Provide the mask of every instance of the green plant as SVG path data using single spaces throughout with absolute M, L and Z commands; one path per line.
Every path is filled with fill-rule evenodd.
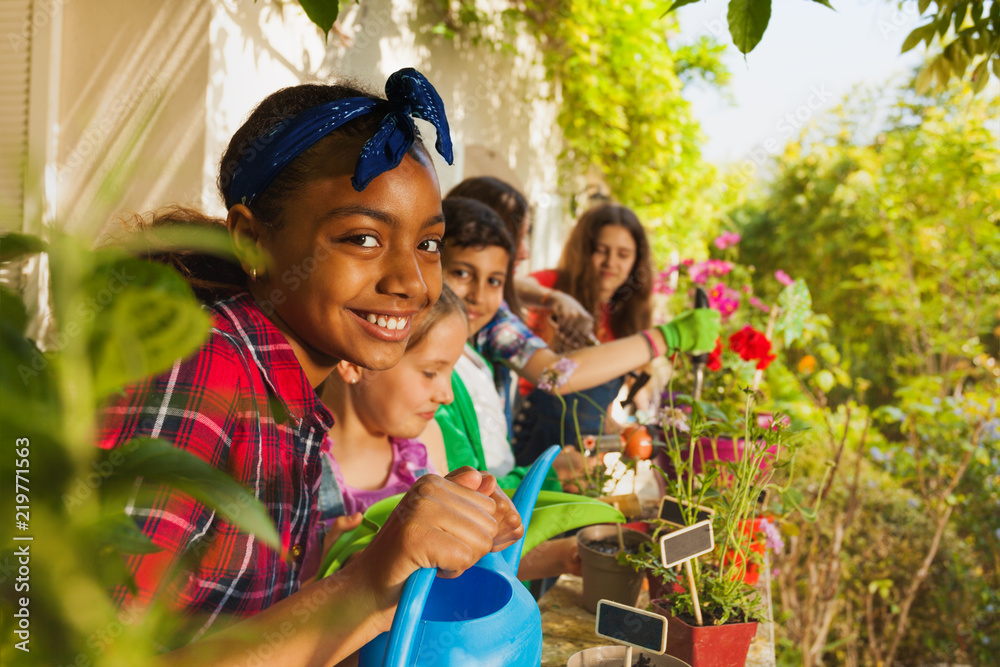
M 681 422 L 678 418 L 680 403 L 668 398 L 670 421 L 663 424 L 663 446 L 671 470 L 657 469 L 664 476 L 667 494 L 679 500 L 686 525 L 696 523 L 695 508 L 707 505 L 715 510 L 712 522 L 715 538 L 715 548 L 708 562 L 692 561 L 695 583 L 703 614 L 714 624 L 760 619 L 763 612 L 759 595 L 744 579 L 753 556 L 751 544 L 755 537 L 752 527 L 758 515 L 767 514 L 770 520 L 777 520 L 795 510 L 815 520 L 815 509 L 802 506 L 801 494 L 791 486 L 791 475 L 784 486 L 774 482 L 775 470 L 793 466 L 795 447 L 790 445 L 784 419 L 779 416 L 763 428 L 758 426 L 754 411 L 754 392 L 748 389 L 744 416 L 734 426 L 742 426 L 744 445 L 734 460 L 705 462 L 700 471 L 695 465 L 695 444 L 699 439 L 718 437 L 719 431 L 731 432 L 734 422 L 711 422 L 706 415 L 718 412 L 701 401 L 689 401 L 690 415 Z M 685 583 L 684 590 L 668 592 L 666 598 L 671 607 L 693 618 L 693 600 Z M 634 559 L 634 564 L 662 572 L 657 563 L 660 555 L 654 550 Z M 771 492 L 776 500 L 761 507 L 757 500 Z M 653 534 L 657 538 L 668 528 L 662 521 Z M 678 401 L 691 398 L 679 396 Z
M 47 299 L 53 311 L 49 342 L 44 348 L 28 336 L 29 316 L 20 296 L 6 286 L 0 288 L 0 425 L 16 449 L 0 458 L 6 506 L 15 510 L 0 530 L 4 584 L 2 628 L 5 637 L 18 637 L 22 643 L 4 656 L 13 664 L 66 664 L 135 665 L 149 659 L 163 627 L 171 623 L 171 614 L 157 601 L 141 616 L 132 611 L 123 616 L 107 594 L 114 585 L 131 585 L 123 556 L 156 549 L 125 512 L 136 476 L 148 477 L 192 495 L 275 547 L 279 539 L 262 505 L 227 475 L 194 456 L 159 440 L 137 439 L 108 452 L 95 447 L 98 411 L 104 400 L 128 384 L 164 370 L 196 348 L 208 333 L 209 321 L 185 281 L 170 268 L 134 258 L 122 249 L 92 249 L 72 237 L 51 232 L 48 239 L 16 234 L 0 236 L 0 262 L 9 267 L 32 256 L 46 258 L 50 267 Z
M 784 368 L 787 400 L 821 437 L 813 438 L 806 459 L 816 472 L 815 453 L 841 460 L 841 472 L 824 487 L 808 489 L 810 502 L 822 494 L 825 521 L 813 525 L 795 521 L 789 549 L 778 562 L 776 609 L 796 662 L 897 660 L 911 662 L 944 659 L 990 665 L 985 653 L 996 628 L 990 591 L 997 589 L 997 446 L 987 397 L 997 396 L 998 247 L 1000 169 L 994 157 L 996 136 L 989 126 L 999 101 L 956 86 L 931 98 L 903 89 L 885 117 L 871 124 L 883 95 L 857 93 L 787 148 L 762 199 L 733 213 L 741 225 L 740 258 L 766 277 L 779 267 L 825 289 L 813 293 L 815 308 L 830 314 L 830 342 Z M 758 280 L 755 289 L 768 294 L 768 281 Z M 956 613 L 927 613 L 931 607 Z M 978 423 L 984 428 L 975 447 Z
M 774 280 L 785 284 L 771 305 L 755 297 L 752 269 L 728 260 L 712 259 L 701 262 L 687 260 L 660 273 L 656 290 L 667 297 L 670 312 L 686 307 L 695 288 L 707 289 L 708 305 L 722 313 L 723 331 L 714 351 L 690 369 L 686 357 L 679 354 L 659 413 L 652 416 L 662 451 L 659 458 L 667 494 L 680 501 L 685 525 L 696 523 L 696 507 L 712 507 L 716 548 L 706 562 L 693 561 L 694 579 L 706 615 L 716 624 L 760 617 L 759 601 L 752 587 L 743 582 L 749 565 L 759 564 L 754 549 L 756 518 L 767 517 L 769 531 L 790 529 L 793 515 L 811 523 L 818 519 L 819 500 L 807 501 L 802 491 L 807 479 L 796 473 L 796 459 L 802 444 L 801 420 L 783 412 L 801 398 L 801 392 L 789 391 L 787 384 L 788 366 L 803 358 L 806 347 L 819 351 L 826 343 L 828 319 L 812 313 L 810 293 L 804 282 L 779 273 Z M 740 241 L 739 235 L 729 231 L 716 239 L 714 244 L 723 255 L 733 259 Z M 686 614 L 694 605 L 686 590 L 668 593 L 667 600 Z M 843 374 L 835 367 L 816 377 L 824 386 Z M 660 573 L 655 561 L 659 554 L 649 553 L 635 560 Z M 823 486 L 836 463 L 818 471 Z M 766 395 L 765 412 L 757 411 Z M 657 535 L 669 528 L 659 525 Z

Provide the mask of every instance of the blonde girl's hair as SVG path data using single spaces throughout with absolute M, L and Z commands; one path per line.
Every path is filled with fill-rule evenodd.
M 469 321 L 463 301 L 444 283 L 439 299 L 413 331 L 407 344 L 407 350 L 414 348 L 422 342 L 436 325 L 449 316 L 456 314 L 460 316 L 468 328 Z

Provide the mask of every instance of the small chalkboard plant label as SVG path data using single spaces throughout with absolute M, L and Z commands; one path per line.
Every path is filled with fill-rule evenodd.
M 660 538 L 661 554 L 663 565 L 668 568 L 675 566 L 712 551 L 714 547 L 714 535 L 710 519 L 689 526 L 664 535 Z
M 605 599 L 598 602 L 596 614 L 595 631 L 596 635 L 626 646 L 624 667 L 630 667 L 632 660 L 632 647 L 661 656 L 666 650 L 667 640 L 667 618 L 658 614 L 642 610 Z
M 691 564 L 692 559 L 710 552 L 714 549 L 714 536 L 711 520 L 705 520 L 662 536 L 660 542 L 662 563 L 664 567 L 669 568 L 684 563 L 697 625 L 701 626 L 703 622 L 693 570 Z

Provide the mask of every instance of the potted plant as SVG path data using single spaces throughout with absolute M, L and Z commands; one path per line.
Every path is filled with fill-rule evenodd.
M 651 549 L 633 561 L 650 571 L 651 602 L 655 611 L 669 617 L 668 652 L 696 667 L 744 665 L 749 646 L 764 611 L 760 596 L 749 582 L 746 574 L 759 556 L 753 528 L 760 510 L 758 499 L 781 488 L 772 483 L 773 468 L 759 466 L 774 448 L 780 457 L 786 448 L 783 429 L 764 432 L 754 424 L 746 427 L 745 440 L 748 444 L 736 461 L 711 462 L 699 473 L 693 472 L 690 440 L 677 429 L 665 429 L 665 448 L 677 475 L 664 477 L 667 490 L 684 509 L 707 505 L 715 510 L 712 520 L 715 537 L 714 552 L 691 564 L 696 596 L 692 594 L 689 583 L 660 566 L 658 549 Z M 703 412 L 696 403 L 687 424 L 692 437 L 722 426 L 704 420 Z M 662 524 L 654 534 L 655 538 L 675 527 Z M 685 520 L 685 525 L 694 525 L 695 517 L 693 511 Z M 752 393 L 747 400 L 748 415 L 753 403 Z M 778 457 L 775 466 L 784 462 Z
M 628 556 L 636 557 L 641 552 L 642 546 L 650 542 L 649 537 L 637 530 L 605 524 L 586 527 L 577 534 L 583 581 L 583 605 L 590 613 L 595 613 L 598 600 L 605 599 L 631 606 L 636 605 L 645 573 L 627 561 Z
M 698 507 L 710 507 L 715 546 L 711 552 L 691 562 L 695 596 L 686 578 L 662 567 L 658 547 L 626 559 L 648 572 L 653 609 L 669 618 L 668 652 L 695 667 L 743 665 L 758 622 L 763 616 L 763 604 L 753 584 L 765 539 L 780 540 L 776 527 L 789 512 L 799 511 L 809 520 L 815 520 L 815 510 L 801 506 L 801 495 L 792 485 L 797 444 L 791 420 L 766 403 L 765 371 L 777 360 L 780 367 L 811 327 L 822 327 L 822 318 L 813 315 L 807 286 L 778 272 L 775 279 L 782 284 L 775 303 L 769 306 L 755 296 L 749 281 L 751 270 L 717 258 L 700 263 L 685 262 L 660 274 L 660 292 L 687 304 L 690 290 L 705 286 L 709 305 L 722 313 L 723 333 L 712 353 L 702 360 L 676 356 L 672 376 L 658 413 L 647 424 L 658 450 L 654 459 L 665 494 L 676 498 L 682 510 L 684 527 L 696 524 Z M 653 533 L 654 540 L 679 527 L 661 522 Z M 767 412 L 757 411 L 758 404 L 768 408 Z

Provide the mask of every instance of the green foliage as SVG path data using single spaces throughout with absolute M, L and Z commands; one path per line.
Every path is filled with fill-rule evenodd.
M 853 474 L 836 473 L 821 495 L 823 522 L 798 526 L 787 558 L 779 562 L 785 629 L 797 660 L 810 665 L 826 657 L 842 663 L 852 654 L 871 664 L 962 659 L 981 665 L 986 634 L 996 627 L 989 609 L 1000 571 L 995 556 L 1000 527 L 996 514 L 998 463 L 997 404 L 1000 387 L 995 328 L 1000 314 L 1000 173 L 991 123 L 1000 109 L 997 99 L 976 98 L 965 88 L 929 100 L 905 89 L 887 115 L 876 110 L 887 106 L 874 96 L 854 97 L 787 147 L 765 196 L 733 213 L 744 224 L 739 256 L 765 278 L 779 268 L 813 285 L 813 307 L 830 313 L 831 346 L 814 348 L 794 366 L 803 391 L 817 407 L 842 403 L 852 390 L 872 405 L 879 429 L 863 436 L 843 418 L 817 420 L 824 413 L 806 409 L 799 413 L 825 437 L 807 449 L 803 464 L 813 468 L 828 456 L 850 464 Z M 775 287 L 762 278 L 755 286 L 762 295 Z M 856 416 L 864 408 L 845 404 Z
M 11 517 L 0 526 L 0 566 L 5 577 L 18 570 L 16 548 L 30 547 L 30 587 L 19 591 L 30 600 L 30 653 L 12 649 L 4 654 L 11 664 L 69 664 L 124 665 L 146 664 L 163 629 L 174 621 L 158 600 L 141 616 L 116 609 L 108 593 L 115 585 L 133 586 L 122 556 L 157 550 L 123 509 L 133 499 L 136 476 L 180 489 L 216 509 L 231 522 L 277 548 L 279 539 L 261 503 L 224 473 L 194 455 L 157 440 L 137 439 L 109 451 L 96 447 L 96 420 L 102 401 L 136 380 L 162 371 L 200 346 L 211 324 L 184 280 L 167 267 L 136 260 L 120 250 L 93 250 L 76 239 L 53 232 L 47 241 L 14 233 L 0 238 L 3 261 L 19 261 L 38 251 L 47 253 L 51 326 L 44 349 L 28 336 L 28 313 L 18 294 L 0 287 L 0 425 L 15 450 L 0 459 L 0 472 L 13 504 L 25 506 L 22 526 Z M 9 641 L 18 627 L 19 596 L 3 596 L 0 629 Z M 195 232 L 196 244 L 222 248 L 219 241 Z M 183 241 L 183 230 L 177 230 L 175 241 Z
M 77 312 L 91 304 L 99 305 L 110 298 L 110 302 L 101 312 L 101 317 L 95 318 L 89 353 L 92 363 L 95 396 L 99 400 L 120 389 L 123 385 L 166 370 L 177 360 L 177 350 L 193 350 L 201 343 L 209 326 L 209 317 L 191 298 L 191 291 L 184 279 L 168 267 L 121 255 L 116 252 L 102 252 L 92 273 L 85 278 L 80 291 Z
M 730 0 L 727 15 L 728 25 L 734 44 L 742 53 L 746 54 L 753 50 L 762 38 L 768 24 L 771 13 L 771 0 Z
M 746 222 L 740 257 L 766 277 L 778 268 L 821 287 L 813 292 L 815 309 L 830 314 L 834 334 L 852 372 L 871 381 L 875 403 L 889 402 L 896 384 L 902 377 L 924 372 L 945 378 L 940 391 L 951 392 L 968 372 L 971 360 L 997 344 L 991 333 L 1000 301 L 1000 163 L 996 159 L 997 136 L 988 123 L 1000 113 L 999 100 L 972 99 L 968 91 L 956 91 L 932 101 L 904 91 L 882 128 L 865 127 L 881 101 L 864 98 L 847 102 L 831 119 L 787 146 L 765 198 L 733 214 Z
M 674 49 L 667 36 L 677 30 L 675 19 L 663 16 L 662 5 L 652 0 L 634 0 L 624 4 L 603 0 L 525 1 L 523 12 L 528 29 L 539 38 L 550 80 L 555 81 L 561 103 L 558 121 L 564 137 L 563 167 L 566 178 L 580 178 L 593 173 L 600 174 L 616 200 L 635 209 L 646 223 L 681 246 L 694 237 L 711 221 L 714 203 L 701 198 L 714 175 L 712 168 L 701 160 L 701 132 L 682 93 L 681 73 L 688 77 L 694 72 L 723 84 L 729 77 L 719 58 L 721 48 L 706 39 Z
M 299 3 L 308 17 L 321 31 L 325 39 L 339 15 L 339 10 L 340 0 L 299 0 Z
M 1000 79 L 1000 3 L 995 0 L 919 0 L 918 9 L 922 15 L 929 10 L 926 23 L 913 30 L 904 41 L 901 52 L 907 52 L 923 41 L 928 49 L 936 43 L 941 50 L 929 59 L 915 83 L 918 92 L 923 93 L 932 87 L 942 91 L 953 77 L 960 80 L 971 70 L 970 85 L 975 93 L 983 91 L 992 75 Z M 734 45 L 744 54 L 751 52 L 761 40 L 767 28 L 771 14 L 771 0 L 728 0 L 727 22 Z M 491 19 L 473 0 L 459 0 L 456 4 L 445 0 L 434 0 L 446 13 L 445 19 L 431 27 L 431 32 L 453 38 L 472 26 L 475 43 L 479 43 L 482 36 L 475 29 Z M 339 15 L 339 0 L 298 0 L 311 21 L 319 27 L 325 38 Z M 579 3 L 572 0 L 525 0 L 526 16 L 535 20 L 551 11 L 573 13 Z M 657 3 L 657 12 L 664 15 L 699 0 L 675 0 L 669 4 Z M 610 23 L 616 22 L 618 6 L 607 6 L 604 18 Z M 627 4 L 620 12 L 631 17 L 634 8 Z M 504 19 L 520 15 L 519 10 L 507 10 Z M 811 0 L 833 10 L 830 0 Z M 711 69 L 717 72 L 721 65 L 714 65 Z
M 444 2 L 437 0 L 429 3 L 442 17 L 429 30 L 448 38 L 496 49 L 509 48 L 513 34 L 529 33 L 537 39 L 555 100 L 560 103 L 558 121 L 564 139 L 560 165 L 563 182 L 574 208 L 584 180 L 598 178 L 614 199 L 636 210 L 652 233 L 655 249 L 662 251 L 701 247 L 702 231 L 715 225 L 721 204 L 733 195 L 731 189 L 721 188 L 716 196 L 706 197 L 704 192 L 715 185 L 715 170 L 701 159 L 700 146 L 704 139 L 683 95 L 683 83 L 697 80 L 724 87 L 729 75 L 721 60 L 723 46 L 706 37 L 689 44 L 671 44 L 668 37 L 677 31 L 676 19 L 664 16 L 661 5 L 654 0 L 630 0 L 624 4 L 607 0 L 524 0 L 499 13 L 486 12 L 471 0 Z
M 993 75 L 1000 81 L 1000 2 L 994 0 L 919 0 L 918 8 L 928 21 L 914 30 L 904 40 L 902 52 L 909 51 L 922 41 L 928 49 L 935 43 L 939 48 L 937 54 L 930 58 L 916 80 L 917 92 L 924 93 L 933 87 L 940 91 L 945 89 L 953 77 L 960 82 L 971 69 L 970 86 L 975 93 L 982 92 Z

